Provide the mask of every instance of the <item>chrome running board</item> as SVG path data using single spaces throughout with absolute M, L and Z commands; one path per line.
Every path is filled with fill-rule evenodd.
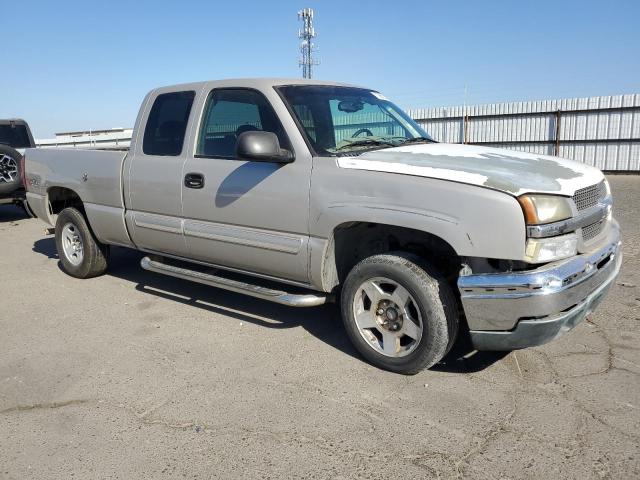
M 239 293 L 285 305 L 297 307 L 311 307 L 321 305 L 328 302 L 328 294 L 318 292 L 295 294 L 243 282 L 171 265 L 145 257 L 141 261 L 141 267 L 146 270 L 223 289 Z

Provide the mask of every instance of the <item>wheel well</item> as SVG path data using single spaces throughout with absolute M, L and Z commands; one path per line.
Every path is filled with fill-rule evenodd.
M 456 281 L 461 265 L 461 260 L 449 243 L 439 237 L 429 233 L 414 229 L 383 224 L 364 222 L 349 222 L 338 226 L 334 229 L 333 238 L 327 253 L 327 257 L 334 256 L 335 264 L 331 258 L 325 258 L 325 264 L 330 263 L 332 268 L 325 268 L 323 272 L 325 284 L 332 286 L 342 283 L 351 269 L 361 260 L 372 255 L 396 251 L 403 251 L 416 254 L 427 261 L 436 268 L 451 282 Z
M 77 193 L 70 189 L 62 187 L 53 187 L 48 190 L 48 202 L 49 214 L 53 216 L 59 214 L 64 209 L 70 207 L 76 207 L 83 215 L 85 214 L 82 200 Z

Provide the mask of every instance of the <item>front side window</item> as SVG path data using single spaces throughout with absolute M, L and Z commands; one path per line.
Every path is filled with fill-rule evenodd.
M 359 88 L 318 85 L 291 85 L 277 88 L 297 119 L 303 134 L 318 155 L 338 155 L 359 153 L 371 149 L 394 147 L 413 142 L 433 142 L 430 136 L 414 121 L 400 109 L 377 92 Z
M 236 141 L 241 134 L 248 131 L 268 131 L 276 134 L 282 147 L 288 148 L 288 141 L 283 128 L 275 112 L 264 95 L 255 90 L 245 89 L 216 89 L 211 92 L 207 101 L 198 139 L 196 154 L 200 156 L 230 158 L 235 158 Z
M 145 129 L 143 143 L 143 152 L 147 155 L 170 156 L 177 156 L 181 154 L 189 116 L 195 95 L 193 91 L 175 92 L 158 95 L 151 109 Z

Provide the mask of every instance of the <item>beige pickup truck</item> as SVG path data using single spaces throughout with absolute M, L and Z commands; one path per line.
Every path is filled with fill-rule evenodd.
M 128 152 L 80 150 L 26 150 L 27 201 L 38 217 L 54 227 L 61 265 L 68 274 L 85 279 L 107 271 L 110 244 L 146 251 L 141 268 L 297 307 L 311 307 L 333 300 L 340 302 L 346 333 L 357 349 L 371 364 L 409 375 L 440 361 L 460 335 L 468 336 L 477 350 L 508 350 L 540 345 L 571 329 L 596 307 L 617 275 L 621 261 L 618 224 L 612 217 L 612 199 L 607 181 L 599 169 L 554 157 L 473 146 L 436 143 L 419 125 L 377 91 L 343 84 L 285 79 L 242 79 L 187 84 L 155 89 L 144 98 Z

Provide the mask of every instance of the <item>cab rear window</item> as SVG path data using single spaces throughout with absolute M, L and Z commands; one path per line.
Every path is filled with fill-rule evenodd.
M 147 155 L 170 156 L 177 156 L 181 154 L 189 116 L 195 95 L 195 91 L 186 91 L 182 92 L 174 92 L 158 95 L 153 105 L 148 118 L 143 139 L 143 152 Z
M 6 125 L 0 125 L 0 144 L 8 145 L 14 148 L 28 148 L 32 146 L 30 140 L 27 129 L 24 125 L 14 125 L 8 124 Z

